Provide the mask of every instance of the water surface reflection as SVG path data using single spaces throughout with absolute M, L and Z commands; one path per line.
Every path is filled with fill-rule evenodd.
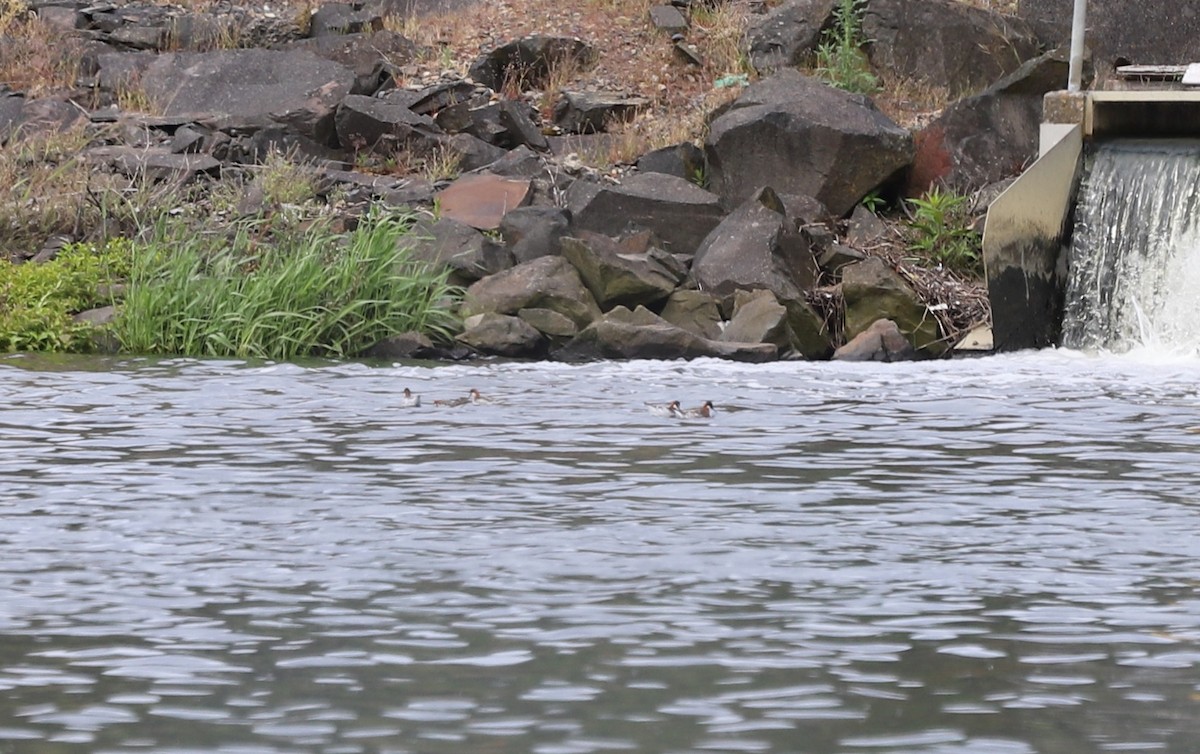
M 1200 650 L 1197 373 L 1200 365 L 1047 353 L 963 362 L 892 366 L 675 364 L 400 366 L 0 360 L 0 751 L 459 752 L 995 752 L 1194 751 L 1200 736 Z M 677 398 L 692 406 L 711 398 L 724 410 L 712 422 L 663 420 L 642 403 Z M 438 410 L 427 404 L 475 387 L 499 399 L 494 405 Z M 402 409 L 395 394 L 406 385 L 425 395 L 426 408 Z

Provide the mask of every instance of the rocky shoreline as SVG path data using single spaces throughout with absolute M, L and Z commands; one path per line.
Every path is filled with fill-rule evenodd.
M 591 167 L 582 158 L 620 137 L 612 132 L 650 105 L 645 98 L 622 91 L 559 91 L 550 110 L 535 106 L 563 69 L 585 69 L 608 52 L 583 39 L 529 35 L 482 51 L 464 76 L 449 72 L 422 76 L 416 63 L 430 53 L 386 25 L 387 3 L 326 3 L 295 19 L 220 2 L 200 11 L 135 2 L 92 5 L 54 0 L 33 0 L 29 9 L 71 41 L 82 65 L 76 89 L 38 96 L 0 87 L 0 139 L 12 144 L 31 131 L 85 129 L 91 136 L 80 155 L 94 170 L 121 177 L 128 186 L 188 186 L 203 205 L 203 186 L 240 178 L 235 216 L 281 210 L 265 191 L 262 164 L 276 154 L 311 171 L 319 184 L 312 202 L 352 223 L 374 205 L 417 212 L 421 218 L 410 238 L 416 258 L 448 268 L 465 291 L 460 310 L 464 327 L 452 346 L 410 332 L 381 343 L 364 355 L 388 358 L 492 356 L 571 359 L 717 357 L 759 362 L 782 358 L 895 360 L 944 356 L 989 322 L 980 281 L 908 258 L 900 228 L 861 204 L 866 197 L 895 202 L 941 184 L 985 199 L 1035 155 L 1042 94 L 1065 82 L 1066 61 L 1020 19 L 946 0 L 869 0 L 861 5 L 872 65 L 946 91 L 978 92 L 954 101 L 918 128 L 901 127 L 868 97 L 834 88 L 802 68 L 834 21 L 834 0 L 788 0 L 754 15 L 744 43 L 758 76 L 715 81 L 732 89 L 727 102 L 709 114 L 703 143 L 685 139 L 611 166 Z M 688 40 L 689 5 L 649 6 L 646 20 L 677 53 L 676 66 L 702 66 Z M 15 258 L 46 260 L 65 239 L 58 233 L 39 247 L 5 250 Z M 95 237 L 95 229 L 77 228 L 65 241 Z

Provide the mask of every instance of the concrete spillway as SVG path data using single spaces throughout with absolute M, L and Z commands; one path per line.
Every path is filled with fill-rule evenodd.
M 1200 191 L 1200 140 L 1116 140 L 1092 145 L 1076 205 L 1063 314 L 1061 343 L 1072 348 L 1124 351 L 1136 345 L 1156 344 L 1194 350 L 1200 347 Z

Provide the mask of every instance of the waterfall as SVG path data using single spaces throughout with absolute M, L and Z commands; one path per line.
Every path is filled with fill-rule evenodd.
M 1200 353 L 1200 140 L 1119 140 L 1096 145 L 1079 192 L 1064 313 L 1062 344 L 1070 348 L 1121 352 L 1137 346 L 1156 346 Z

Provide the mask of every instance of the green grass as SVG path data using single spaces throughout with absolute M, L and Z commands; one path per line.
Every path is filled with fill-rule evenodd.
M 935 187 L 920 198 L 906 200 L 911 209 L 907 232 L 908 250 L 925 262 L 935 262 L 962 273 L 978 275 L 981 271 L 980 236 L 973 228 L 970 213 L 970 197 L 949 190 Z
M 872 71 L 866 55 L 862 48 L 866 41 L 862 36 L 861 15 L 863 0 L 840 0 L 834 9 L 834 24 L 825 34 L 816 52 L 816 74 L 834 86 L 850 92 L 869 95 L 877 92 L 880 88 L 879 80 Z
M 101 247 L 82 244 L 69 245 L 60 251 L 56 259 L 43 263 L 14 264 L 0 259 L 0 352 L 61 351 L 85 352 L 93 349 L 95 328 L 89 324 L 74 322 L 72 314 L 112 303 L 110 283 L 128 274 L 130 246 L 127 242 L 115 241 Z
M 457 324 L 450 312 L 458 291 L 447 284 L 446 274 L 411 260 L 402 241 L 412 222 L 410 216 L 367 216 L 348 236 L 337 236 L 320 223 L 302 231 L 269 232 L 260 223 L 242 222 L 232 235 L 206 236 L 160 223 L 150 241 L 135 248 L 129 289 L 114 328 L 123 351 L 205 357 L 251 357 L 285 360 L 308 356 L 352 357 L 387 336 L 413 330 L 446 337 Z

